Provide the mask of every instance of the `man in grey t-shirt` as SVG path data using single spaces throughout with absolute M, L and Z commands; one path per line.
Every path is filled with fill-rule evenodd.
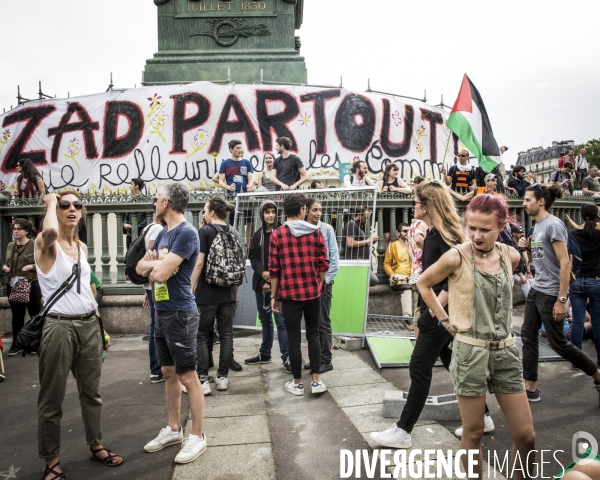
M 600 371 L 592 360 L 580 350 L 573 346 L 565 337 L 563 331 L 563 323 L 566 316 L 566 307 L 571 267 L 567 248 L 568 232 L 564 224 L 556 217 L 548 213 L 555 200 L 562 197 L 563 192 L 560 186 L 556 185 L 548 187 L 535 183 L 526 189 L 523 205 L 527 214 L 531 215 L 536 222 L 535 228 L 530 241 L 521 238 L 518 247 L 525 248 L 531 247 L 531 256 L 535 271 L 535 280 L 527 298 L 524 320 L 521 332 L 523 344 L 523 374 L 529 402 L 537 402 L 541 400 L 540 393 L 536 388 L 538 377 L 539 330 L 543 324 L 546 330 L 548 341 L 554 351 L 588 375 L 593 377 L 595 387 L 600 394 Z

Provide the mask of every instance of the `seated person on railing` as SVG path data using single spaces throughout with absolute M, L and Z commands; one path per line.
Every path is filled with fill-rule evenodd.
M 567 194 L 572 194 L 574 188 L 571 173 L 573 170 L 573 164 L 567 161 L 565 161 L 562 168 L 559 169 L 552 173 L 550 177 L 549 186 L 556 184 L 561 186 Z
M 469 164 L 469 153 L 465 150 L 460 150 L 458 157 L 459 163 L 453 165 L 447 172 L 443 163 L 440 167 L 440 172 L 443 176 L 446 185 L 451 187 L 451 190 L 463 195 L 468 193 L 477 187 L 476 175 L 476 171 L 475 167 Z
M 598 181 L 598 166 L 590 166 L 588 170 L 588 176 L 583 179 L 581 183 L 582 193 L 585 195 L 590 195 L 600 199 L 600 185 Z
M 243 158 L 244 153 L 241 141 L 233 139 L 227 144 L 232 158 L 224 160 L 221 164 L 219 172 L 219 186 L 229 192 L 243 193 L 252 191 L 254 177 L 252 163 L 248 160 Z
M 412 288 L 410 283 L 411 267 L 411 260 L 408 251 L 406 242 L 409 231 L 409 227 L 407 223 L 402 223 L 397 226 L 396 230 L 397 240 L 389 244 L 386 250 L 383 265 L 385 271 L 389 278 L 391 288 L 400 292 L 402 312 L 402 316 L 413 316 L 412 307 Z
M 382 179 L 378 181 L 377 184 L 381 193 L 392 192 L 401 193 L 407 195 L 412 194 L 412 189 L 406 185 L 403 179 L 399 177 L 400 171 L 399 167 L 396 163 L 391 163 L 386 166 Z M 384 209 L 383 214 L 384 240 L 385 247 L 387 247 L 390 241 L 391 224 L 390 217 L 390 209 Z M 396 219 L 400 218 L 401 213 L 401 209 L 396 209 Z
M 534 183 L 537 179 L 537 175 L 532 172 L 526 173 L 526 168 L 521 165 L 516 165 L 512 170 L 512 178 L 508 181 L 507 186 L 515 191 L 519 197 L 523 197 L 525 193 L 525 189 L 532 184 L 527 180 L 532 180 Z
M 13 192 L 14 197 L 27 198 L 34 198 L 37 194 L 41 199 L 45 194 L 45 187 L 42 176 L 31 160 L 27 159 L 18 159 L 17 170 L 20 174 L 16 182 L 16 188 Z
M 271 180 L 276 186 L 276 190 L 293 190 L 297 189 L 309 179 L 308 174 L 301 159 L 296 155 L 291 154 L 289 150 L 292 148 L 292 141 L 286 137 L 280 137 L 276 139 L 276 148 L 277 152 L 280 156 L 276 159 L 273 165 L 273 172 Z
M 376 184 L 368 175 L 368 168 L 367 163 L 361 160 L 356 160 L 353 164 L 351 168 L 351 174 L 344 177 L 344 188 L 352 188 L 368 186 L 375 186 Z
M 378 235 L 374 234 L 367 238 L 363 227 L 367 225 L 371 215 L 371 211 L 367 205 L 361 205 L 356 211 L 353 219 L 346 224 L 344 231 L 344 235 L 346 238 L 345 260 L 356 260 L 369 259 L 369 247 L 371 243 L 375 244 L 379 239 Z M 370 273 L 370 286 L 378 285 L 377 275 L 369 269 Z
M 484 177 L 485 187 L 478 187 L 474 190 L 464 195 L 460 195 L 460 194 L 452 190 L 450 190 L 451 195 L 456 198 L 462 201 L 468 201 L 476 195 L 486 194 L 491 195 L 504 197 L 496 191 L 497 187 L 498 181 L 497 175 L 493 173 L 489 173 Z M 506 190 L 515 192 L 513 188 L 507 187 Z

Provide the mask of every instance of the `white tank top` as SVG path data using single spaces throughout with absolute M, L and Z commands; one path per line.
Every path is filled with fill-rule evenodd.
M 51 309 L 51 313 L 70 315 L 81 315 L 95 311 L 97 307 L 97 303 L 93 297 L 90 285 L 90 275 L 91 269 L 84 251 L 80 248 L 80 262 L 81 266 L 80 277 L 81 286 L 79 295 L 77 292 L 77 281 L 70 290 L 59 299 Z M 36 263 L 39 284 L 43 296 L 46 302 L 53 293 L 59 289 L 63 282 L 67 280 L 72 273 L 73 266 L 77 263 L 63 252 L 58 242 L 55 242 L 56 248 L 56 258 L 54 264 L 48 274 L 44 274 Z

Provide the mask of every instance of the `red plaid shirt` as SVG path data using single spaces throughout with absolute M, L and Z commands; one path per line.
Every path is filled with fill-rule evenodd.
M 328 251 L 322 234 L 318 228 L 312 233 L 297 237 L 293 235 L 287 225 L 283 225 L 272 232 L 270 241 L 269 256 L 269 272 L 271 277 L 279 278 L 279 288 L 277 294 L 277 299 L 282 300 L 305 301 L 320 297 L 322 286 L 319 277 L 319 272 L 327 272 L 329 267 Z

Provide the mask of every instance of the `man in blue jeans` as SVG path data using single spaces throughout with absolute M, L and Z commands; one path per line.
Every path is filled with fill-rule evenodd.
M 256 296 L 258 315 L 262 325 L 263 339 L 258 353 L 254 356 L 245 360 L 246 364 L 255 365 L 272 362 L 271 352 L 274 338 L 273 315 L 277 326 L 281 358 L 285 369 L 287 373 L 292 373 L 288 355 L 288 339 L 287 332 L 282 314 L 273 312 L 271 308 L 271 288 L 268 268 L 268 257 L 271 233 L 278 226 L 277 217 L 277 207 L 272 201 L 266 200 L 260 206 L 260 213 L 262 221 L 262 226 L 254 235 L 249 248 L 249 258 L 254 271 L 252 286 Z

